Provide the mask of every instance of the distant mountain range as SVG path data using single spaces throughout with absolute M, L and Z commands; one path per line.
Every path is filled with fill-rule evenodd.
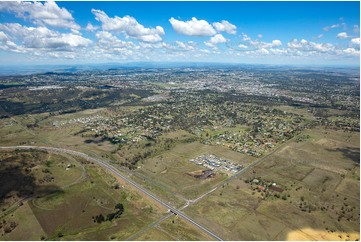
M 282 68 L 289 69 L 293 69 L 299 71 L 303 69 L 308 71 L 313 70 L 325 70 L 337 72 L 340 71 L 344 72 L 355 71 L 359 72 L 359 66 L 316 66 L 294 65 L 281 65 L 259 64 L 220 63 L 190 62 L 133 62 L 129 63 L 112 63 L 90 64 L 57 65 L 0 65 L 0 76 L 13 75 L 45 74 L 52 74 L 59 73 L 57 74 L 74 73 L 84 71 L 99 71 L 131 69 L 139 69 L 146 68 L 144 69 L 161 68 L 233 68 L 239 68 L 248 69 L 252 68 L 263 69 L 269 69 L 269 70 Z

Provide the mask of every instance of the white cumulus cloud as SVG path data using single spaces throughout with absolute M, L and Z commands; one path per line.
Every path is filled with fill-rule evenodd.
M 115 36 L 108 32 L 104 31 L 101 31 L 96 33 L 96 38 L 98 39 L 97 44 L 99 46 L 109 49 L 116 47 L 135 47 L 134 43 L 129 41 L 130 42 L 123 41 L 119 39 Z
M 343 53 L 348 55 L 355 56 L 359 56 L 360 54 L 360 50 L 358 50 L 354 48 L 347 48 L 343 50 Z
M 265 42 L 257 40 L 252 41 L 251 39 L 249 42 L 249 44 L 252 46 L 257 49 L 267 49 L 273 47 L 277 47 L 282 45 L 282 42 L 279 40 L 274 40 L 270 43 Z
M 42 26 L 46 25 L 53 27 L 74 29 L 75 30 L 79 30 L 80 26 L 75 22 L 73 17 L 69 11 L 65 8 L 61 8 L 53 1 L 47 1 L 43 3 L 39 2 L 29 2 L 21 1 L 17 2 L 13 1 L 7 2 L 0 2 L 0 11 L 2 12 L 6 11 L 7 12 L 15 13 L 18 18 L 29 19 L 35 24 Z
M 293 40 L 287 43 L 288 48 L 292 50 L 298 50 L 306 52 L 313 52 L 326 53 L 330 53 L 334 51 L 335 50 L 335 46 L 329 43 L 322 43 L 310 42 L 304 39 L 303 39 L 300 41 L 296 40 L 298 39 L 293 39 Z
M 203 20 L 197 20 L 194 16 L 191 20 L 187 21 L 183 21 L 177 20 L 172 17 L 169 21 L 171 24 L 173 28 L 177 33 L 190 36 L 211 36 L 217 33 L 216 32 L 216 31 L 207 21 Z
M 214 44 L 218 44 L 227 42 L 227 39 L 222 36 L 224 35 L 220 34 L 216 34 L 215 36 L 211 37 L 210 42 L 210 43 Z
M 222 34 L 216 34 L 215 36 L 211 37 L 209 41 L 205 41 L 204 44 L 209 47 L 216 48 L 217 43 L 218 44 L 225 43 L 228 41 L 226 38 L 224 38 Z
M 248 48 L 249 47 L 243 44 L 239 44 L 238 46 L 239 48 L 244 49 Z
M 0 29 L 7 37 L 6 47 L 3 48 L 9 48 L 10 51 L 19 52 L 30 53 L 37 50 L 44 53 L 54 51 L 75 51 L 76 48 L 86 47 L 92 43 L 92 41 L 78 34 L 70 33 L 62 33 L 52 30 L 51 30 L 44 26 L 36 27 L 29 27 L 23 26 L 17 23 L 9 23 L 5 24 L 0 24 Z
M 355 38 L 351 39 L 350 43 L 354 45 L 358 45 L 359 47 L 360 43 L 360 38 Z
M 93 26 L 89 21 L 87 25 L 85 28 L 85 30 L 92 32 L 96 31 L 99 27 L 97 26 Z
M 242 37 L 243 41 L 250 41 L 251 39 L 247 34 L 243 33 L 242 32 Z
M 338 39 L 343 39 L 350 38 L 350 36 L 348 36 L 346 32 L 340 32 L 342 33 L 338 33 L 337 36 Z
M 255 52 L 261 54 L 262 54 L 266 55 L 270 53 L 267 49 L 263 48 L 260 49 Z
M 273 47 L 281 46 L 282 44 L 283 43 L 279 40 L 273 40 L 272 43 Z
M 92 9 L 92 13 L 94 14 L 96 19 L 102 23 L 102 29 L 106 31 L 123 32 L 128 37 L 134 38 L 141 41 L 148 42 L 157 42 L 162 41 L 161 35 L 165 35 L 164 29 L 160 26 L 156 26 L 156 28 L 146 28 L 142 25 L 138 23 L 136 19 L 130 16 L 124 16 L 123 18 L 116 16 L 114 18 L 110 18 L 105 12 L 100 10 Z
M 184 50 L 189 50 L 187 51 L 195 50 L 195 43 L 193 42 L 188 42 L 187 44 L 183 42 L 179 41 L 176 41 L 176 45 L 180 48 Z
M 0 40 L 7 40 L 8 38 L 6 34 L 4 32 L 0 31 Z
M 96 43 L 96 47 L 95 49 L 99 56 L 100 55 L 105 56 L 109 56 L 109 57 L 115 54 L 123 56 L 129 56 L 133 54 L 136 47 L 134 43 L 129 41 L 130 42 L 120 40 L 109 32 L 105 31 L 100 31 L 96 33 L 97 42 Z
M 222 22 L 216 22 L 212 24 L 217 31 L 220 32 L 224 31 L 225 32 L 229 34 L 236 34 L 236 29 L 238 28 L 234 25 L 225 20 L 220 21 Z

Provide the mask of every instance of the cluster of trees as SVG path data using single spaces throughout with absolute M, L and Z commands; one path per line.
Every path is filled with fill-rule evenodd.
M 18 224 L 17 223 L 13 221 L 9 221 L 9 222 L 5 220 L 4 219 L 1 223 L 0 221 L 0 229 L 3 228 L 3 231 L 6 233 L 10 233 L 16 228 Z
M 176 140 L 174 139 L 168 138 L 162 139 L 164 138 L 157 138 L 153 140 L 155 141 L 148 141 L 150 140 L 140 142 L 138 143 L 132 143 L 125 145 L 123 149 L 129 151 L 135 151 L 137 152 L 132 152 L 132 154 L 125 155 L 124 150 L 119 153 L 121 157 L 124 157 L 124 159 L 120 161 L 120 165 L 127 167 L 130 169 L 134 169 L 137 167 L 137 163 L 141 160 L 143 160 L 149 157 L 151 157 L 162 152 L 166 150 L 168 150 L 175 145 Z
M 111 221 L 118 218 L 122 215 L 124 211 L 124 207 L 123 204 L 119 203 L 115 206 L 116 211 L 108 214 L 105 216 L 102 214 L 97 215 L 92 217 L 94 222 L 99 223 L 101 223 L 107 221 Z

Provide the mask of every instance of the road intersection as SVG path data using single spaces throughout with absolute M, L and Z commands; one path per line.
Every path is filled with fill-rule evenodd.
M 193 200 L 186 200 L 186 204 L 182 207 L 178 209 L 165 202 L 155 195 L 153 194 L 143 187 L 135 182 L 124 174 L 121 173 L 120 170 L 128 174 L 132 175 L 133 173 L 124 169 L 117 168 L 108 161 L 102 160 L 101 159 L 92 157 L 84 153 L 68 149 L 51 147 L 43 146 L 6 146 L 0 147 L 0 149 L 31 149 L 42 150 L 60 153 L 65 153 L 74 155 L 85 159 L 93 162 L 97 164 L 111 172 L 116 176 L 122 179 L 126 182 L 134 187 L 143 193 L 168 209 L 170 213 L 163 217 L 159 220 L 154 222 L 150 225 L 141 231 L 145 231 L 165 220 L 167 218 L 174 214 L 181 217 L 201 230 L 211 237 L 216 240 L 222 241 L 222 238 L 202 225 L 198 223 L 191 218 L 187 215 L 181 211 L 190 205 L 194 204 L 208 196 L 219 188 L 248 171 L 265 160 L 268 157 L 274 153 L 282 147 L 299 136 L 298 134 L 284 143 L 280 145 L 272 151 L 249 165 L 222 182 L 212 189 L 199 197 Z M 127 239 L 135 237 L 134 235 Z
M 178 209 L 173 207 L 166 202 L 162 201 L 160 198 L 149 192 L 149 191 L 133 181 L 119 171 L 119 170 L 109 163 L 89 156 L 89 155 L 80 152 L 67 149 L 50 147 L 40 146 L 9 146 L 5 147 L 0 147 L 0 149 L 30 149 L 43 150 L 53 152 L 70 154 L 84 158 L 97 164 L 111 172 L 118 177 L 119 177 L 143 193 L 156 201 L 165 207 L 169 209 L 169 211 L 181 217 L 201 230 L 216 240 L 223 241 L 220 237 L 211 231 L 195 221 L 191 218 Z

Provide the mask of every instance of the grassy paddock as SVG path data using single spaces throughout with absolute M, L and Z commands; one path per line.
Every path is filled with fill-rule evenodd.
M 306 131 L 311 137 L 298 143 L 294 141 L 289 143 L 271 155 L 263 162 L 245 174 L 239 179 L 232 181 L 222 188 L 218 189 L 205 199 L 194 205 L 187 208 L 186 213 L 193 216 L 197 220 L 220 235 L 223 239 L 236 240 L 341 240 L 360 239 L 359 216 L 360 209 L 359 198 L 360 182 L 359 167 L 353 158 L 346 150 L 354 151 L 359 145 L 357 139 L 360 133 L 353 133 L 316 129 Z M 258 189 L 258 185 L 244 182 L 254 178 L 274 182 L 285 190 L 276 197 L 277 192 L 266 193 Z
M 58 189 L 47 194 L 39 193 L 14 211 L 3 217 L 7 221 L 12 221 L 16 222 L 17 226 L 12 232 L 3 234 L 0 238 L 8 240 L 22 240 L 27 239 L 40 240 L 43 235 L 43 238 L 61 240 L 65 239 L 78 240 L 107 240 L 113 237 L 119 240 L 123 240 L 135 233 L 141 228 L 145 226 L 161 216 L 157 207 L 150 203 L 138 194 L 120 187 L 120 189 L 114 189 L 115 179 L 96 166 L 88 163 L 84 165 L 84 170 L 79 158 L 67 157 L 55 154 L 44 154 L 38 164 L 32 168 L 34 170 L 33 174 L 36 181 L 43 177 L 43 169 L 48 169 L 50 173 L 46 172 L 45 174 L 54 174 L 55 179 L 50 184 Z M 117 203 L 123 203 L 125 211 L 120 218 L 110 222 L 106 222 L 99 224 L 94 222 L 92 217 L 101 214 L 105 216 L 110 213 L 115 211 L 114 208 Z M 47 184 L 37 184 L 37 186 L 47 187 Z M 73 165 L 70 169 L 66 170 L 69 164 Z M 29 150 L 24 153 L 31 153 Z M 18 155 L 22 155 L 21 150 Z M 14 155 L 10 152 L 9 156 Z

